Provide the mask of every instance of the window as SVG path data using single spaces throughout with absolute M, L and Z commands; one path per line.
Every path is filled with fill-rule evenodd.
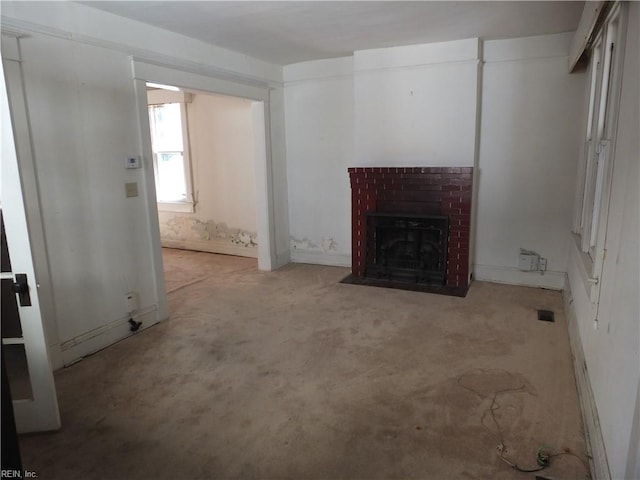
M 182 128 L 182 117 L 179 103 L 170 103 L 168 104 L 153 105 L 149 107 L 149 112 L 156 179 L 156 194 L 159 202 L 187 202 L 187 190 L 184 165 L 184 154 Z
M 603 249 L 603 227 L 606 222 L 606 207 L 608 196 L 608 185 L 611 174 L 612 147 L 615 134 L 621 67 L 618 52 L 620 48 L 622 37 L 620 25 L 621 11 L 619 4 L 610 13 L 597 35 L 590 49 L 589 95 L 588 99 L 587 122 L 585 134 L 584 159 L 579 187 L 580 200 L 577 206 L 575 226 L 575 231 L 580 237 L 580 246 L 583 252 L 590 257 L 592 264 L 592 274 L 596 276 Z
M 191 190 L 191 173 L 188 146 L 188 128 L 186 118 L 186 97 L 184 93 L 178 92 L 152 90 L 148 92 L 149 104 L 149 116 L 157 201 L 159 210 L 172 211 L 193 212 L 193 200 Z

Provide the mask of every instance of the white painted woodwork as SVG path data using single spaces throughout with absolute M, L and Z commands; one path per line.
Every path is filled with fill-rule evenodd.
M 21 83 L 20 64 L 15 60 L 4 60 L 0 66 L 1 111 L 2 127 L 0 197 L 7 244 L 13 274 L 25 274 L 31 305 L 18 304 L 22 337 L 4 341 L 3 343 L 23 346 L 26 358 L 28 380 L 31 388 L 31 399 L 13 398 L 13 406 L 16 428 L 19 433 L 27 433 L 57 430 L 61 425 L 49 348 L 41 311 L 38 279 L 34 265 L 22 180 L 21 168 L 14 136 L 14 124 L 19 124 L 19 128 L 24 130 L 24 99 Z M 14 109 L 17 117 L 12 117 L 10 110 L 10 102 Z M 25 167 L 29 166 L 31 158 L 24 158 Z
M 640 478 L 640 472 L 640 365 L 639 361 L 640 341 L 640 309 L 638 290 L 640 283 L 640 221 L 638 212 L 640 203 L 640 149 L 638 133 L 640 129 L 640 106 L 638 102 L 639 69 L 640 3 L 630 2 L 625 46 L 621 94 L 615 148 L 608 212 L 608 220 L 605 231 L 606 248 L 600 280 L 599 306 L 593 303 L 585 286 L 584 261 L 577 243 L 573 241 L 567 270 L 578 329 L 608 461 L 611 478 Z
M 589 43 L 599 18 L 602 13 L 606 3 L 605 1 L 585 1 L 580 20 L 573 37 L 570 49 L 569 61 L 568 68 L 572 73 Z

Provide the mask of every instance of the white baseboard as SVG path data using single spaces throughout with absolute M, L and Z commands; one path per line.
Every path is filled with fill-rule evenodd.
M 581 340 L 576 313 L 574 307 L 569 280 L 567 277 L 563 294 L 564 309 L 567 321 L 574 370 L 584 426 L 592 478 L 599 480 L 611 480 L 611 476 L 594 395 L 591 387 Z
M 298 263 L 325 265 L 331 266 L 350 267 L 351 265 L 351 255 L 345 254 L 327 253 L 323 252 L 295 249 L 291 251 L 291 262 Z
M 225 241 L 219 240 L 181 240 L 161 239 L 161 243 L 162 247 L 199 251 L 254 258 L 258 257 L 258 251 L 256 247 L 248 247 L 231 244 Z
M 128 324 L 129 317 L 123 317 L 72 339 L 64 342 L 60 346 L 63 366 L 68 366 L 78 361 L 83 357 L 96 352 L 118 341 L 135 334 L 163 320 L 159 318 L 157 306 L 154 305 L 143 310 L 138 314 L 133 316 L 136 321 L 143 321 L 139 331 L 137 332 L 131 332 L 129 322 Z
M 543 275 L 539 272 L 527 272 L 519 270 L 516 268 L 493 266 L 475 264 L 473 267 L 473 276 L 475 280 L 526 286 L 543 288 L 557 290 L 562 290 L 565 285 L 565 272 L 546 271 Z

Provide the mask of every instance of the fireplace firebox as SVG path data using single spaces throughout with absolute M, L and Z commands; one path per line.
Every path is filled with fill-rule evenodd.
M 444 285 L 446 277 L 446 262 L 448 227 L 448 217 L 442 216 L 411 214 L 379 213 L 375 212 L 367 214 L 367 250 L 364 277 L 429 285 Z

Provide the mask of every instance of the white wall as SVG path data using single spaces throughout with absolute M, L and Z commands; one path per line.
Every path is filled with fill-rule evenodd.
M 479 44 L 477 38 L 460 41 L 360 51 L 349 57 L 294 64 L 284 67 L 289 197 L 291 258 L 295 261 L 336 265 L 351 265 L 351 202 L 348 166 L 473 166 L 477 157 L 477 128 Z
M 478 86 L 479 39 L 360 51 L 354 54 L 355 154 L 353 166 L 473 166 L 475 162 L 477 90 Z
M 139 317 L 145 327 L 167 317 L 165 299 L 156 276 L 157 265 L 149 246 L 154 235 L 148 214 L 155 206 L 148 203 L 146 177 L 147 162 L 142 170 L 124 170 L 124 159 L 129 155 L 140 155 L 142 145 L 132 70 L 131 55 L 159 64 L 207 76 L 222 76 L 226 81 L 240 82 L 266 89 L 272 86 L 278 92 L 282 68 L 146 25 L 125 19 L 72 2 L 2 2 L 2 28 L 26 33 L 19 39 L 35 161 L 55 306 L 56 334 L 52 348 L 62 352 L 58 367 L 130 334 L 123 293 L 131 290 L 139 293 Z M 275 120 L 271 126 L 269 142 L 274 169 L 284 166 L 284 129 L 281 117 L 283 99 L 274 93 L 266 107 Z M 287 223 L 286 179 L 278 182 L 271 192 L 278 209 L 271 212 L 277 217 L 274 238 L 288 237 Z M 138 182 L 140 197 L 125 198 L 125 182 Z
M 194 197 L 196 201 L 194 213 L 177 213 L 159 210 L 160 231 L 163 245 L 174 247 L 253 257 L 257 257 L 255 157 L 254 152 L 254 135 L 250 100 L 221 95 L 194 93 L 186 106 L 188 123 Z
M 41 199 L 41 205 L 55 300 L 59 342 L 64 350 L 72 348 L 75 342 L 91 332 L 97 333 L 105 324 L 124 320 L 124 294 L 132 289 L 139 293 L 141 310 L 153 311 L 156 301 L 153 282 L 145 280 L 154 275 L 145 239 L 148 235 L 141 220 L 146 217 L 146 206 L 141 197 L 125 199 L 124 182 L 141 182 L 140 170 L 126 171 L 123 167 L 124 157 L 139 152 L 135 104 L 128 58 L 120 53 L 60 39 L 34 35 L 20 39 L 23 71 Z
M 640 80 L 638 39 L 640 35 L 640 4 L 631 1 L 624 60 L 621 97 L 613 170 L 605 247 L 607 251 L 600 280 L 600 305 L 592 304 L 587 293 L 591 287 L 584 282 L 582 258 L 574 241 L 571 246 L 568 274 L 575 312 L 589 379 L 594 397 L 612 478 L 640 478 L 640 307 L 639 303 L 640 267 L 639 211 L 640 201 L 640 149 L 638 132 L 640 131 L 638 88 Z M 594 330 L 594 320 L 597 316 L 599 326 Z
M 296 261 L 350 265 L 350 194 L 347 166 L 475 166 L 476 182 L 475 249 L 474 276 L 481 279 L 562 289 L 566 268 L 579 135 L 583 110 L 584 74 L 568 75 L 566 65 L 571 33 L 518 39 L 486 42 L 481 46 L 477 39 L 355 52 L 354 57 L 288 65 L 285 69 L 286 122 L 292 258 Z M 517 271 L 519 247 L 535 250 L 549 259 L 547 275 Z
M 585 74 L 567 74 L 567 62 L 571 33 L 509 40 L 487 41 L 484 45 L 480 154 L 478 174 L 477 220 L 474 275 L 477 279 L 562 289 L 566 270 L 572 215 L 577 160 L 581 143 Z M 547 274 L 517 271 L 519 247 L 535 251 L 549 260 Z
M 291 257 L 293 261 L 339 265 L 350 265 L 351 239 L 351 194 L 347 168 L 351 165 L 353 157 L 353 93 L 352 57 L 291 65 L 284 68 L 285 88 L 285 99 L 288 191 L 289 189 L 290 239 Z

